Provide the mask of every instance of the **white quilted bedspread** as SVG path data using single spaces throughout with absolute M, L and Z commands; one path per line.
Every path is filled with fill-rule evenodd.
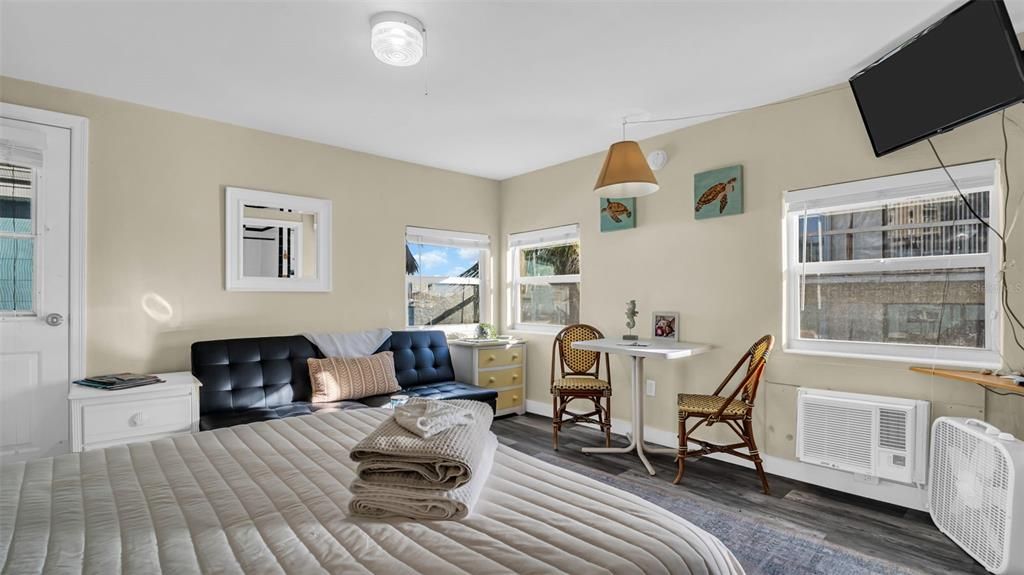
M 0 486 L 0 563 L 3 573 L 301 573 L 464 573 L 478 575 L 493 573 L 743 573 L 736 559 L 717 539 L 679 517 L 634 496 L 499 445 L 491 476 L 473 515 L 462 521 L 423 522 L 350 518 L 347 511 L 355 465 L 347 456 L 351 447 L 390 414 L 384 409 L 362 409 L 284 419 L 33 461 L 3 468 Z

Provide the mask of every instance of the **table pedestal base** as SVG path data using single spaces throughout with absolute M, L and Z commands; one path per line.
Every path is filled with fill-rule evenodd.
M 629 436 L 630 442 L 626 447 L 591 447 L 582 448 L 583 453 L 627 453 L 635 450 L 638 456 L 650 475 L 655 475 L 655 470 L 646 457 L 646 453 L 665 454 L 675 455 L 677 450 L 669 448 L 652 448 L 644 446 L 644 392 L 642 384 L 644 380 L 644 357 L 631 356 L 633 364 L 631 388 L 632 398 L 632 432 Z

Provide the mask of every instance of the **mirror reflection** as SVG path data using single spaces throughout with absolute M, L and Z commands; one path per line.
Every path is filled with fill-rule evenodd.
M 245 204 L 242 221 L 242 269 L 244 277 L 283 278 L 316 278 L 316 214 L 300 212 L 282 208 Z
M 240 188 L 227 186 L 225 190 L 225 288 L 230 291 L 250 291 L 329 292 L 331 288 L 331 200 Z

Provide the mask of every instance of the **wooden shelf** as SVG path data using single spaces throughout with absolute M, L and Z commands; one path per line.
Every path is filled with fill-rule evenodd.
M 926 367 L 912 366 L 909 370 L 919 373 L 947 378 L 972 383 L 989 388 L 1014 391 L 1024 395 L 1024 386 L 1017 384 L 1010 380 L 994 375 L 989 375 L 974 371 L 945 369 Z

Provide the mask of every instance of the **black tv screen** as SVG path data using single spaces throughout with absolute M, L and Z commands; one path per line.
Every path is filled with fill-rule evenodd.
M 849 80 L 876 155 L 880 156 L 1024 100 L 1024 57 L 1002 0 L 971 0 Z

